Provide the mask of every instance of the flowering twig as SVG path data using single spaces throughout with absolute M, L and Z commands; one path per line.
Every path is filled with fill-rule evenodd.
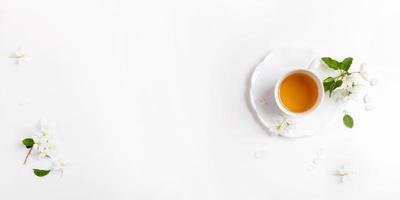
M 365 69 L 365 63 L 361 64 L 359 70 L 351 72 L 350 70 L 353 60 L 354 59 L 350 57 L 346 58 L 341 62 L 329 57 L 323 57 L 322 60 L 328 68 L 339 72 L 339 75 L 334 77 L 330 76 L 324 79 L 323 83 L 325 92 L 329 92 L 329 97 L 332 97 L 332 94 L 335 94 L 336 100 L 341 100 L 345 101 L 349 99 L 359 93 L 360 88 L 365 85 L 358 83 L 355 76 L 357 75 L 367 82 L 372 86 L 376 85 L 378 79 L 370 79 L 368 73 Z M 343 122 L 346 127 L 351 128 L 353 127 L 353 118 L 349 114 L 345 113 L 343 117 Z M 365 110 L 369 110 L 373 108 L 369 103 L 368 105 L 369 97 L 364 97 Z
M 54 145 L 51 141 L 49 137 L 49 129 L 47 125 L 44 120 L 41 120 L 40 125 L 40 131 L 34 134 L 32 138 L 25 138 L 22 142 L 25 147 L 30 150 L 29 151 L 25 157 L 23 164 L 25 165 L 27 162 L 28 157 L 30 156 L 33 149 L 34 149 L 39 152 L 39 156 L 42 158 L 50 159 L 52 163 L 53 167 L 50 169 L 33 169 L 34 174 L 39 177 L 42 177 L 47 175 L 52 171 L 60 171 L 62 177 L 63 173 L 63 169 L 68 164 L 64 161 L 57 159 L 54 158 Z

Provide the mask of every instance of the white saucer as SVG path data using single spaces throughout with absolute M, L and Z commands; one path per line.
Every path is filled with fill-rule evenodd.
M 326 72 L 321 65 L 320 58 L 309 49 L 301 48 L 284 48 L 272 50 L 260 64 L 256 67 L 251 75 L 249 94 L 250 105 L 255 116 L 267 132 L 269 127 L 273 125 L 274 120 L 281 119 L 283 114 L 278 108 L 274 99 L 273 91 L 276 81 L 286 73 L 295 69 L 308 69 L 316 73 L 319 78 L 323 80 L 326 76 Z M 285 116 L 291 124 L 291 129 L 280 136 L 291 138 L 295 138 L 313 135 L 321 131 L 324 125 L 329 122 L 340 112 L 339 105 L 325 95 L 325 97 L 318 108 L 311 113 L 300 117 L 293 117 Z

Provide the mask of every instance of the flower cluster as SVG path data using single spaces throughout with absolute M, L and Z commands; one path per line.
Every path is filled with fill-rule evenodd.
M 42 158 L 51 158 L 55 148 L 55 146 L 51 141 L 50 136 L 49 138 L 49 133 L 46 131 L 41 130 L 33 135 L 33 138 L 32 136 L 34 143 L 33 148 L 39 152 L 39 156 Z
M 26 164 L 28 158 L 31 154 L 33 149 L 36 151 L 41 159 L 49 159 L 52 164 L 52 168 L 47 170 L 39 169 L 33 169 L 35 175 L 40 177 L 45 176 L 52 171 L 60 171 L 63 175 L 63 170 L 67 163 L 61 159 L 57 158 L 55 150 L 55 145 L 52 140 L 49 127 L 46 120 L 41 120 L 39 123 L 39 128 L 38 132 L 34 133 L 31 138 L 25 138 L 22 142 L 25 147 L 29 150 L 24 160 L 24 164 Z
M 362 63 L 357 71 L 350 71 L 351 66 L 352 64 L 353 58 L 349 57 L 340 62 L 328 57 L 325 57 L 321 59 L 326 65 L 329 68 L 333 70 L 337 73 L 336 76 L 331 76 L 326 78 L 323 82 L 325 91 L 329 91 L 329 96 L 334 98 L 337 101 L 341 101 L 345 102 L 349 100 L 355 100 L 359 99 L 361 92 L 362 88 L 370 86 L 375 86 L 378 82 L 378 78 L 371 78 L 366 68 L 366 64 Z M 368 99 L 364 99 L 364 103 L 370 100 L 370 96 Z
M 331 97 L 337 101 L 342 102 L 346 102 L 349 100 L 358 100 L 362 99 L 364 105 L 364 109 L 368 111 L 372 110 L 373 106 L 371 102 L 371 98 L 368 94 L 364 94 L 364 98 L 361 98 L 362 90 L 363 88 L 375 86 L 378 82 L 378 78 L 371 78 L 366 68 L 366 64 L 364 63 L 360 65 L 358 71 L 351 71 L 350 69 L 354 58 L 349 57 L 340 62 L 332 58 L 328 57 L 323 57 L 321 59 L 329 69 L 336 71 L 336 76 L 330 76 L 324 79 L 323 83 L 325 91 L 329 92 L 329 97 Z M 353 119 L 347 112 L 343 117 L 343 121 L 346 127 L 351 128 L 353 127 Z
M 341 101 L 356 100 L 360 98 L 360 94 L 362 93 L 362 89 L 368 87 L 376 86 L 378 82 L 378 78 L 370 78 L 368 71 L 367 73 L 365 66 L 367 65 L 364 63 L 360 65 L 359 71 L 352 72 L 344 74 L 342 80 L 343 80 L 343 84 L 339 88 L 334 91 L 333 95 L 337 101 Z M 366 94 L 363 99 L 363 100 L 365 104 L 370 103 L 371 99 L 371 97 L 370 96 Z M 369 104 L 365 106 L 366 110 L 370 110 L 370 104 Z

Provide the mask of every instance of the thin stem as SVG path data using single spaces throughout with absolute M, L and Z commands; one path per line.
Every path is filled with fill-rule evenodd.
M 24 160 L 23 164 L 25 165 L 29 156 L 30 155 L 33 148 L 34 147 L 31 147 L 28 152 Z
M 333 78 L 336 80 L 334 81 L 339 80 L 345 76 L 345 74 L 341 73 L 341 74 Z

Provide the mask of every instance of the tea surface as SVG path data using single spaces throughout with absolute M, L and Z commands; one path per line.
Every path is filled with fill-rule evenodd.
M 312 77 L 306 74 L 300 73 L 296 73 L 290 75 L 284 79 L 281 83 L 279 90 L 279 96 L 282 103 L 289 111 L 300 113 L 300 112 L 304 112 L 312 108 L 315 104 L 318 98 L 318 89 L 317 84 Z

